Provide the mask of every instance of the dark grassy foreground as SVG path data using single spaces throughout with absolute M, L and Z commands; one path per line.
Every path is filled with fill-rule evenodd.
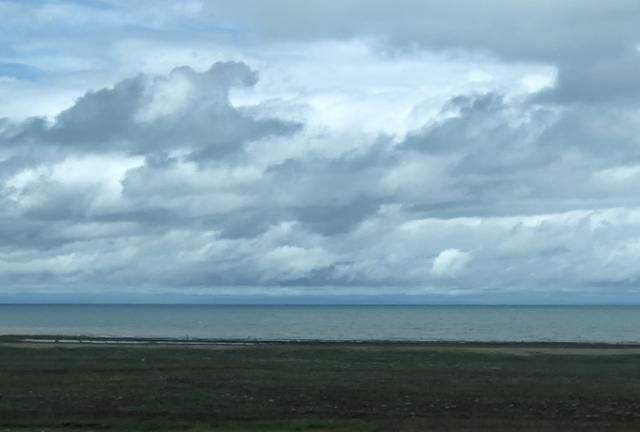
M 640 356 L 633 354 L 580 354 L 576 348 L 549 354 L 530 354 L 519 348 L 481 346 L 466 348 L 412 344 L 275 344 L 186 347 L 146 346 L 72 346 L 57 344 L 41 346 L 0 343 L 0 431 L 83 430 L 296 431 L 363 431 L 490 430 L 640 430 Z

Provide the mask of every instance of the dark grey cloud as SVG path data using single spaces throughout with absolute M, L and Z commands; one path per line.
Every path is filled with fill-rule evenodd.
M 339 234 L 352 229 L 362 221 L 376 212 L 379 206 L 393 199 L 375 184 L 393 162 L 393 156 L 382 141 L 362 152 L 351 152 L 337 157 L 313 158 L 298 160 L 288 160 L 280 164 L 269 167 L 267 178 L 276 185 L 275 204 L 282 207 L 285 216 L 303 223 L 312 230 L 329 236 Z
M 478 52 L 496 56 L 507 61 L 548 63 L 558 67 L 558 82 L 556 88 L 545 96 L 547 100 L 559 102 L 601 103 L 608 101 L 639 101 L 640 93 L 636 78 L 640 72 L 640 56 L 637 47 L 640 42 L 640 6 L 636 0 L 614 0 L 604 4 L 598 0 L 555 2 L 540 0 L 517 2 L 502 0 L 491 0 L 471 3 L 467 1 L 427 2 L 417 0 L 383 1 L 352 0 L 338 4 L 323 2 L 303 4 L 294 0 L 269 0 L 268 7 L 256 8 L 251 0 L 231 2 L 215 2 L 210 5 L 212 14 L 224 16 L 255 30 L 260 37 L 270 37 L 277 40 L 324 39 L 370 37 L 384 40 L 387 49 L 404 51 L 419 48 Z
M 26 142 L 59 147 L 63 151 L 95 153 L 113 152 L 117 151 L 143 155 L 149 153 L 180 149 L 189 151 L 193 160 L 202 161 L 227 157 L 242 151 L 246 143 L 274 135 L 288 135 L 299 129 L 298 124 L 272 118 L 256 118 L 244 110 L 231 106 L 228 93 L 233 86 L 254 86 L 258 79 L 258 74 L 243 63 L 215 63 L 208 71 L 198 72 L 186 66 L 174 69 L 167 77 L 156 77 L 141 75 L 117 83 L 114 87 L 89 92 L 77 100 L 73 106 L 60 113 L 49 126 L 43 119 L 29 119 L 18 125 L 6 128 L 3 138 L 14 145 L 20 145 Z
M 570 103 L 574 102 L 591 104 L 612 103 L 638 103 L 640 99 L 640 91 L 637 78 L 640 71 L 640 52 L 637 48 L 639 36 L 635 34 L 635 39 L 631 39 L 609 51 L 605 49 L 600 52 L 590 49 L 579 58 L 566 61 L 558 61 L 560 66 L 557 83 L 554 89 L 548 90 L 540 95 L 540 100 L 558 103 Z
M 615 108 L 566 107 L 559 111 L 555 107 L 532 105 L 525 100 L 521 105 L 508 103 L 499 96 L 490 94 L 474 97 L 454 98 L 449 106 L 458 108 L 460 114 L 411 135 L 399 146 L 406 151 L 426 155 L 444 165 L 444 176 L 451 180 L 449 197 L 455 196 L 454 191 L 459 192 L 461 199 L 449 203 L 452 209 L 457 209 L 458 214 L 474 216 L 478 211 L 485 215 L 493 213 L 500 214 L 537 213 L 582 208 L 629 204 L 636 201 L 636 197 L 618 184 L 608 183 L 606 177 L 621 167 L 632 165 L 638 160 L 639 140 L 628 128 L 635 123 L 629 110 Z M 446 212 L 446 206 L 440 205 L 436 211 Z M 429 206 L 425 195 L 426 201 L 415 205 Z M 467 210 L 460 213 L 467 206 Z

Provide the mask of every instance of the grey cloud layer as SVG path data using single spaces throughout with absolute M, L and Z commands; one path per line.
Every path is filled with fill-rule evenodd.
M 553 64 L 559 68 L 559 79 L 557 87 L 543 97 L 548 100 L 563 102 L 599 103 L 612 100 L 637 102 L 640 97 L 640 87 L 637 82 L 640 60 L 637 47 L 640 42 L 640 4 L 634 0 L 613 0 L 604 5 L 598 0 L 553 2 L 545 0 L 517 2 L 507 0 L 427 2 L 419 0 L 383 1 L 352 0 L 340 3 L 324 2 L 301 3 L 294 0 L 270 0 L 267 7 L 258 9 L 252 0 L 243 0 L 234 2 L 215 2 L 210 6 L 213 14 L 223 11 L 226 16 L 257 30 L 259 35 L 285 40 L 365 37 L 382 38 L 391 50 L 409 50 L 417 47 L 448 50 L 473 51 L 490 54 L 511 61 L 538 62 Z
M 639 111 L 626 107 L 562 106 L 491 93 L 458 95 L 445 104 L 437 120 L 401 139 L 383 136 L 364 146 L 335 155 L 295 152 L 267 162 L 263 152 L 275 140 L 307 140 L 301 125 L 231 105 L 228 98 L 230 86 L 255 84 L 258 74 L 241 63 L 219 63 L 203 73 L 180 67 L 166 77 L 139 76 L 84 96 L 52 122 L 34 118 L 21 123 L 3 122 L 0 275 L 8 287 L 28 289 L 137 286 L 142 287 L 229 289 L 248 287 L 293 287 L 315 293 L 363 287 L 371 292 L 446 293 L 535 290 L 545 286 L 570 290 L 611 289 L 626 293 L 640 277 L 632 263 L 640 257 L 640 220 L 636 185 L 640 177 Z M 89 171 L 109 163 L 110 158 L 122 158 L 114 166 L 130 163 L 116 184 Z M 73 181 L 74 170 L 82 170 L 81 181 Z
M 234 86 L 251 86 L 257 82 L 257 74 L 242 63 L 216 63 L 207 71 L 199 73 L 186 66 L 174 69 L 167 77 L 150 77 L 142 75 L 117 83 L 115 87 L 87 93 L 70 108 L 60 113 L 50 126 L 42 119 L 32 119 L 4 134 L 9 143 L 19 144 L 28 141 L 35 141 L 74 151 L 80 150 L 91 153 L 119 151 L 135 154 L 145 154 L 183 148 L 191 151 L 190 157 L 199 160 L 225 156 L 242 151 L 246 142 L 271 135 L 288 134 L 295 131 L 299 125 L 273 119 L 256 119 L 229 104 L 229 89 Z
M 325 2 L 267 1 L 191 2 L 179 7 L 168 3 L 107 1 L 82 5 L 44 1 L 41 8 L 18 2 L 0 2 L 0 10 L 19 18 L 0 23 L 4 45 L 38 54 L 24 39 L 26 33 L 49 37 L 56 16 L 65 18 L 59 27 L 79 31 L 96 22 L 100 30 L 92 35 L 92 47 L 121 32 L 129 36 L 215 43 L 227 34 L 227 43 L 259 52 L 266 47 L 284 49 L 284 58 L 322 40 L 362 41 L 388 63 L 426 49 L 480 62 L 488 55 L 507 66 L 541 64 L 558 68 L 555 84 L 536 93 L 471 91 L 453 92 L 435 115 L 416 109 L 411 116 L 423 125 L 406 132 L 373 137 L 362 130 L 313 129 L 314 108 L 280 96 L 262 103 L 232 103 L 234 90 L 252 91 L 259 82 L 259 72 L 241 62 L 219 62 L 208 68 L 182 66 L 165 75 L 139 74 L 87 93 L 52 118 L 0 119 L 0 282 L 3 292 L 146 290 L 282 293 L 387 293 L 473 295 L 505 293 L 516 302 L 523 292 L 609 293 L 612 297 L 638 293 L 640 249 L 640 89 L 640 6 L 636 0 L 549 2 L 508 0 L 428 2 L 414 0 Z M 268 57 L 257 57 L 256 64 L 268 65 Z M 327 93 L 344 91 L 326 83 Z M 85 45 L 73 52 L 87 54 Z

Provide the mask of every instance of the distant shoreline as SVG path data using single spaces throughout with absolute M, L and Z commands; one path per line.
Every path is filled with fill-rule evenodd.
M 0 344 L 72 345 L 109 346 L 189 346 L 244 345 L 309 345 L 338 346 L 407 347 L 414 346 L 418 347 L 473 348 L 532 348 L 555 349 L 573 348 L 580 349 L 635 349 L 640 350 L 640 343 L 620 342 L 536 341 L 497 341 L 435 340 L 384 339 L 344 340 L 314 339 L 262 339 L 240 338 L 204 338 L 140 337 L 98 336 L 68 335 L 46 335 L 35 334 L 31 335 L 0 335 Z

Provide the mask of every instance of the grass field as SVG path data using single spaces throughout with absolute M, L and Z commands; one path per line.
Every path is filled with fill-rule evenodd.
M 533 345 L 361 344 L 284 344 L 173 346 L 160 345 L 122 346 L 92 346 L 73 344 L 39 344 L 17 343 L 0 338 L 0 431 L 71 430 L 300 431 L 543 430 L 640 430 L 640 349 Z

